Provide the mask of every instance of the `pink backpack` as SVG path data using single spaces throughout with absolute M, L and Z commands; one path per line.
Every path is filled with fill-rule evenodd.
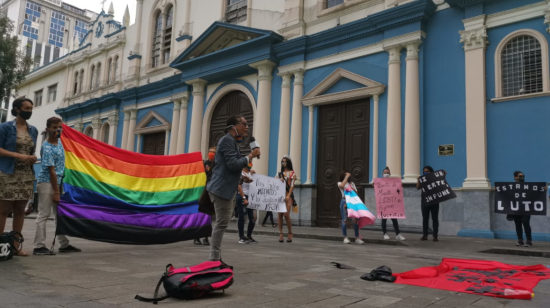
M 171 264 L 167 265 L 166 270 L 157 285 L 154 294 L 154 298 L 146 298 L 136 295 L 135 299 L 146 302 L 152 302 L 155 304 L 170 297 L 188 300 L 200 298 L 207 293 L 219 290 L 224 290 L 230 287 L 233 283 L 233 267 L 226 264 L 221 261 L 209 261 L 193 266 L 184 267 L 176 269 Z M 158 297 L 158 292 L 161 284 L 163 284 L 167 295 L 163 297 Z

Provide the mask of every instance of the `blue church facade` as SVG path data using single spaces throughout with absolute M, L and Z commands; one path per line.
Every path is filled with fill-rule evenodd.
M 421 229 L 420 194 L 414 186 L 423 166 L 446 170 L 448 181 L 459 197 L 441 204 L 440 234 L 515 239 L 514 224 L 494 212 L 494 181 L 513 181 L 513 171 L 525 172 L 526 181 L 549 182 L 550 161 L 544 156 L 550 147 L 543 134 L 550 130 L 550 87 L 549 38 L 550 6 L 543 0 L 446 0 L 443 6 L 431 0 L 418 0 L 387 9 L 362 19 L 313 34 L 288 39 L 273 31 L 215 22 L 171 62 L 175 75 L 147 84 L 128 88 L 56 110 L 66 123 L 84 132 L 89 126 L 102 127 L 112 113 L 122 125 L 116 126 L 114 146 L 146 154 L 162 146 L 165 155 L 201 151 L 204 155 L 219 138 L 220 126 L 233 110 L 250 114 L 254 124 L 253 133 L 262 146 L 262 158 L 254 163 L 259 173 L 276 175 L 282 155 L 290 155 L 300 179 L 296 192 L 301 211 L 293 216 L 295 224 L 332 227 L 339 222 L 338 197 L 333 186 L 343 168 L 352 173 L 352 178 L 362 190 L 367 206 L 375 212 L 374 193 L 370 184 L 388 165 L 394 176 L 404 178 L 406 219 L 400 223 L 405 231 L 417 232 Z M 531 221 L 534 241 L 550 241 L 550 217 L 533 216 Z M 240 93 L 239 99 L 250 103 L 250 107 L 233 108 L 234 101 L 226 98 L 236 92 Z M 128 60 L 137 61 L 142 56 L 134 55 Z

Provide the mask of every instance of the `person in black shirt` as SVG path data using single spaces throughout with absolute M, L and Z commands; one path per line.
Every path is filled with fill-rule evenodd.
M 207 183 L 209 182 L 212 176 L 212 172 L 215 166 L 216 147 L 210 147 L 208 155 L 208 159 L 203 161 L 204 165 L 204 167 L 207 179 Z M 194 239 L 194 244 L 199 245 L 210 245 L 209 240 L 208 242 L 208 237 L 207 237 L 201 242 L 200 238 Z

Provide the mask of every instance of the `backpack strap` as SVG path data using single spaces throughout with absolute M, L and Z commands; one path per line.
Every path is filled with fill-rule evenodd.
M 153 304 L 157 304 L 159 302 L 157 301 L 162 301 L 170 297 L 178 292 L 179 290 L 167 295 L 163 297 L 158 297 L 158 292 L 161 285 L 165 277 L 164 275 L 159 281 L 155 289 L 153 298 L 147 298 L 136 295 L 135 298 L 136 299 L 140 301 L 147 302 L 153 302 Z

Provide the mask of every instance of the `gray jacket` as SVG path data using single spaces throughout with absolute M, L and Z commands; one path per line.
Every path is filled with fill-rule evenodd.
M 241 174 L 242 169 L 248 165 L 248 160 L 246 157 L 242 157 L 239 149 L 238 144 L 232 135 L 228 133 L 228 134 L 221 138 L 218 144 L 215 159 L 215 165 L 211 179 L 207 185 L 207 191 L 226 200 L 231 200 L 236 194 Z

